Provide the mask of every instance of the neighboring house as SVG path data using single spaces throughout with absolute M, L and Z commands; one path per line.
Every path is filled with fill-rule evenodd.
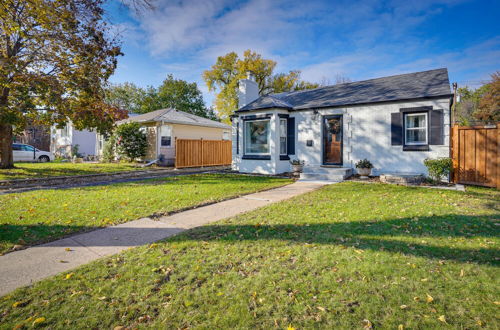
M 60 129 L 55 126 L 51 126 L 51 136 L 50 151 L 57 156 L 66 157 L 72 157 L 72 148 L 78 145 L 78 152 L 83 156 L 92 156 L 96 155 L 96 149 L 97 135 L 95 131 L 87 130 L 79 130 L 75 129 L 71 122 L 68 122 L 66 126 Z
M 169 108 L 134 116 L 124 120 L 117 122 L 117 125 L 130 122 L 138 122 L 144 127 L 148 140 L 148 148 L 145 160 L 151 160 L 162 158 L 166 164 L 170 165 L 174 164 L 175 158 L 175 139 L 230 140 L 231 136 L 231 127 L 225 124 L 184 112 Z M 102 150 L 98 150 L 99 155 Z M 102 142 L 98 145 L 102 146 Z
M 49 151 L 50 147 L 50 131 L 48 127 L 43 125 L 29 125 L 22 133 L 14 136 L 12 141 L 15 143 L 27 144 L 44 151 Z
M 373 174 L 392 173 L 427 173 L 423 164 L 424 158 L 449 157 L 450 112 L 451 96 L 447 69 L 433 70 L 341 84 L 308 90 L 258 96 L 257 83 L 250 77 L 239 82 L 239 107 L 233 118 L 233 169 L 243 172 L 274 174 L 290 171 L 289 159 L 297 159 L 305 161 L 304 173 L 325 173 L 329 168 L 338 167 L 334 171 L 344 170 L 349 174 L 357 161 L 366 158 L 374 164 Z

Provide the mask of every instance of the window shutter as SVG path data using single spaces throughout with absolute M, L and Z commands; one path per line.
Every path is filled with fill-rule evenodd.
M 287 154 L 290 155 L 295 155 L 295 118 L 291 117 L 287 119 Z
M 391 113 L 391 145 L 402 145 L 403 143 L 403 135 L 402 118 L 402 114 L 400 113 Z
M 236 126 L 236 154 L 239 154 L 239 141 L 240 131 L 239 118 L 235 120 L 238 120 Z
M 443 110 L 434 110 L 429 112 L 430 116 L 430 121 L 429 144 L 432 145 L 444 145 L 444 128 L 443 130 L 444 124 L 444 119 Z

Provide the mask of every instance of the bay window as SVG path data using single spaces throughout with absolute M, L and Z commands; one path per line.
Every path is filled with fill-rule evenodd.
M 404 118 L 405 126 L 405 145 L 428 145 L 428 123 L 427 113 L 407 113 Z
M 270 154 L 270 119 L 265 119 L 263 120 L 251 120 L 245 121 L 244 130 L 244 148 L 245 154 L 252 155 L 263 155 Z

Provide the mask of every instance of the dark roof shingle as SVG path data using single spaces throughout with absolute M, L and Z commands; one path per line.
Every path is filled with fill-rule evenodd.
M 451 95 L 447 68 L 433 70 L 392 76 L 329 86 L 308 90 L 281 93 L 262 96 L 238 110 L 239 112 L 270 108 L 279 108 L 293 110 L 351 105 L 413 99 Z

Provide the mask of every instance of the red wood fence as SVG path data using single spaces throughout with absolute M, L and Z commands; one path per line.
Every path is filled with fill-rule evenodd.
M 225 140 L 207 140 L 199 139 L 201 140 L 185 139 L 176 139 L 176 147 L 175 168 L 196 167 L 209 166 L 230 165 L 232 161 L 232 152 L 231 141 Z
M 486 125 L 484 126 L 472 126 L 468 127 L 460 126 L 454 126 L 452 129 L 452 150 L 451 150 L 453 162 L 453 181 L 459 183 L 479 185 L 500 188 L 500 130 L 499 125 Z

